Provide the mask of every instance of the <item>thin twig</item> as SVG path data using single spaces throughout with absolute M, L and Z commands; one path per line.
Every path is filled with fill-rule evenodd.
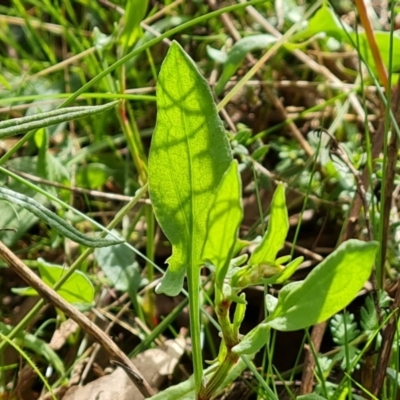
M 384 87 L 388 90 L 388 74 L 385 66 L 382 59 L 381 53 L 378 47 L 373 30 L 371 22 L 368 16 L 367 10 L 365 5 L 364 0 L 355 0 L 355 4 L 360 18 L 361 23 L 364 27 L 367 38 L 368 45 L 371 52 L 377 69 L 378 75 Z

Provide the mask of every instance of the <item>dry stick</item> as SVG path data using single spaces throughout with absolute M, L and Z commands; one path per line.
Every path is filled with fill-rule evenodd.
M 97 342 L 101 344 L 111 357 L 121 364 L 125 366 L 124 370 L 128 373 L 128 376 L 145 398 L 151 397 L 154 393 L 147 381 L 143 377 L 140 372 L 125 353 L 120 350 L 118 346 L 114 343 L 110 337 L 84 315 L 67 302 L 55 291 L 49 287 L 17 257 L 0 241 L 0 256 L 8 265 L 16 273 L 27 283 L 38 292 L 43 299 L 58 308 L 78 324 L 85 332 L 93 337 Z
M 399 139 L 393 128 L 388 146 L 387 157 L 386 176 L 385 183 L 384 198 L 381 202 L 383 209 L 383 215 L 381 251 L 381 269 L 382 273 L 381 282 L 384 283 L 384 268 L 386 256 L 389 226 L 390 212 L 392 206 L 392 202 L 394 187 L 395 174 L 399 144 Z M 379 398 L 381 393 L 387 369 L 390 359 L 392 346 L 394 337 L 397 327 L 397 323 L 399 315 L 400 301 L 400 285 L 398 285 L 396 292 L 394 301 L 390 309 L 395 311 L 389 322 L 383 330 L 382 339 L 382 346 L 380 347 L 372 391 L 375 396 Z M 391 108 L 398 125 L 400 121 L 400 82 L 393 91 L 393 95 L 391 101 Z
M 84 194 L 95 197 L 105 198 L 106 199 L 118 201 L 124 201 L 128 202 L 132 200 L 132 197 L 130 196 L 123 195 L 111 193 L 107 193 L 99 191 L 77 187 L 68 186 L 51 181 L 26 173 L 16 170 L 12 168 L 8 168 L 8 170 L 21 177 L 29 180 L 34 182 L 49 186 L 67 190 L 75 193 Z M 139 203 L 150 204 L 150 200 L 146 199 L 144 200 L 139 200 Z
M 362 26 L 364 27 L 367 38 L 368 45 L 373 56 L 374 62 L 378 72 L 378 75 L 381 80 L 384 87 L 388 89 L 388 74 L 385 66 L 375 38 L 372 25 L 368 16 L 366 6 L 363 0 L 355 0 L 355 3 Z
M 392 350 L 393 341 L 394 337 L 397 327 L 397 322 L 399 318 L 400 302 L 400 285 L 398 285 L 396 291 L 395 297 L 391 309 L 395 311 L 389 322 L 383 330 L 382 337 L 382 344 L 380 348 L 378 359 L 376 366 L 372 391 L 372 393 L 376 398 L 380 398 L 380 396 L 385 378 L 387 373 L 387 368 Z
M 322 323 L 315 325 L 312 330 L 311 337 L 311 345 L 304 345 L 304 350 L 305 354 L 303 366 L 304 365 L 301 382 L 300 391 L 301 394 L 308 394 L 313 391 L 314 383 L 314 370 L 315 366 L 314 353 L 316 354 L 319 352 L 323 336 L 326 328 L 327 322 L 322 322 Z

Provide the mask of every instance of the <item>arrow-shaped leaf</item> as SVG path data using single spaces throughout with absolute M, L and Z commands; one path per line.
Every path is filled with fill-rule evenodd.
M 169 267 L 157 291 L 170 295 L 177 295 L 182 288 L 183 278 L 187 268 L 199 268 L 202 250 L 206 235 L 208 214 L 221 179 L 232 159 L 230 148 L 221 122 L 218 116 L 208 84 L 198 71 L 196 66 L 177 43 L 173 43 L 162 66 L 157 86 L 157 101 L 158 111 L 156 128 L 153 135 L 149 159 L 149 191 L 155 214 L 161 227 L 173 246 L 173 255 L 168 259 Z

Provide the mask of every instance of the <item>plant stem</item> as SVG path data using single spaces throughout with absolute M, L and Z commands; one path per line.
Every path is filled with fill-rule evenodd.
M 371 51 L 378 73 L 380 79 L 382 83 L 386 90 L 388 89 L 388 74 L 382 59 L 376 40 L 370 20 L 368 17 L 367 10 L 365 5 L 364 0 L 355 0 L 355 4 L 360 18 L 361 23 L 364 27 L 369 47 Z
M 199 400 L 209 400 L 212 396 L 223 382 L 232 367 L 236 364 L 239 359 L 239 355 L 235 354 L 229 349 L 224 361 L 219 365 L 216 371 L 208 383 L 198 395 Z

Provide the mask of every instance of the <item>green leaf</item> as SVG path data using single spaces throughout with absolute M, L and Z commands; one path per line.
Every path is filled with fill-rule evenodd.
M 236 242 L 238 234 L 238 230 L 243 217 L 242 203 L 241 198 L 241 184 L 240 175 L 238 169 L 238 162 L 234 160 L 223 177 L 213 202 L 209 215 L 207 227 L 207 237 L 204 246 L 202 257 L 202 261 L 210 263 L 216 267 L 216 283 L 221 290 L 230 262 Z
M 158 111 L 156 128 L 152 140 L 149 159 L 149 192 L 157 220 L 173 247 L 173 255 L 168 259 L 169 267 L 157 291 L 173 296 L 178 294 L 182 287 L 184 275 L 188 267 L 197 269 L 201 261 L 201 254 L 207 233 L 207 221 L 210 208 L 223 175 L 228 168 L 232 158 L 228 141 L 215 107 L 210 89 L 206 81 L 200 74 L 195 64 L 175 41 L 171 47 L 161 69 L 157 86 L 157 101 Z
M 85 235 L 80 232 L 67 223 L 63 218 L 52 212 L 32 198 L 5 188 L 0 186 L 0 199 L 8 201 L 27 210 L 45 222 L 61 234 L 74 241 L 89 247 L 102 247 L 120 243 L 120 240 L 110 240 L 98 238 L 92 238 Z
M 354 320 L 354 314 L 349 313 L 345 311 L 345 312 L 337 314 L 331 319 L 330 323 L 330 327 L 333 339 L 333 341 L 339 345 L 346 345 L 357 337 L 360 333 L 357 327 L 357 324 Z
M 328 6 L 322 6 L 310 20 L 307 28 L 292 37 L 292 40 L 302 40 L 307 39 L 322 32 L 338 40 L 349 44 L 354 47 L 358 45 L 358 49 L 363 59 L 372 71 L 376 71 L 375 62 L 365 32 L 355 32 L 347 25 L 340 21 L 335 12 Z M 400 35 L 396 31 L 393 35 L 393 46 L 391 43 L 391 33 L 382 31 L 374 31 L 374 35 L 385 66 L 389 69 L 390 53 L 399 54 L 400 50 Z M 396 72 L 400 72 L 400 61 L 399 57 L 392 57 L 392 71 Z
M 347 41 L 347 35 L 341 24 L 340 20 L 332 9 L 328 6 L 324 5 L 319 9 L 309 21 L 307 28 L 293 36 L 292 39 L 297 41 L 307 39 L 322 32 L 324 32 L 328 35 L 335 38 L 340 41 Z M 346 30 L 350 32 L 351 28 L 344 24 Z
M 131 298 L 136 297 L 138 288 L 140 287 L 143 281 L 139 265 L 136 260 L 134 253 L 128 247 L 123 244 L 119 244 L 117 245 L 95 249 L 94 255 L 97 262 L 106 275 L 111 281 L 116 289 L 120 291 L 129 293 Z
M 74 120 L 88 116 L 97 114 L 112 109 L 119 101 L 115 101 L 105 105 L 99 106 L 87 106 L 64 108 L 48 112 L 36 114 L 31 116 L 6 120 L 0 122 L 0 139 L 19 134 L 32 130 L 41 128 L 67 121 Z
M 140 24 L 145 17 L 148 6 L 148 0 L 127 0 L 124 18 L 125 20 L 125 25 L 120 39 L 123 44 L 128 47 L 132 46 L 136 41 L 140 35 Z
M 248 333 L 242 341 L 231 349 L 233 352 L 242 355 L 250 355 L 255 353 L 259 351 L 266 343 L 268 339 L 268 331 L 272 328 L 266 323 L 260 323 Z
M 266 285 L 267 284 L 273 284 L 271 283 L 280 284 L 286 282 L 294 273 L 303 261 L 305 259 L 301 256 L 293 260 L 287 265 L 286 265 L 284 270 L 271 278 L 265 280 Z
M 263 263 L 268 264 L 274 264 L 277 255 L 283 246 L 289 229 L 289 224 L 285 198 L 285 190 L 283 185 L 279 184 L 275 191 L 272 201 L 271 210 L 267 231 L 261 242 L 256 248 L 252 254 L 249 261 L 249 265 L 254 265 Z
M 309 274 L 302 284 L 279 295 L 278 305 L 274 313 L 268 320 L 268 325 L 278 330 L 289 331 L 302 329 L 326 320 L 348 305 L 355 297 L 370 275 L 378 246 L 378 242 L 364 242 L 356 240 L 349 240 L 341 245 Z
M 393 44 L 391 44 L 391 33 L 389 32 L 375 31 L 374 34 L 382 59 L 386 67 L 389 68 L 391 52 L 391 50 L 393 54 L 392 61 L 392 72 L 400 72 L 400 60 L 397 56 L 400 52 L 400 35 L 396 32 L 393 33 Z M 359 50 L 366 64 L 374 71 L 376 71 L 375 63 L 365 32 L 360 32 L 358 35 Z M 354 32 L 350 35 L 355 45 L 357 43 L 357 36 Z
M 215 87 L 215 92 L 218 96 L 222 92 L 230 78 L 235 74 L 241 63 L 248 53 L 258 50 L 264 49 L 277 41 L 277 38 L 268 34 L 262 34 L 258 35 L 254 35 L 242 38 L 234 44 L 228 54 L 224 64 L 223 71 Z
M 59 357 L 53 349 L 44 341 L 29 333 L 23 332 L 16 335 L 18 336 L 14 340 L 18 346 L 24 347 L 41 356 L 46 359 L 47 362 L 53 366 L 60 376 L 65 376 L 65 371 L 63 363 Z M 14 327 L 0 322 L 0 333 L 6 336 L 13 331 Z
M 112 170 L 105 165 L 100 163 L 90 163 L 81 167 L 77 170 L 76 177 L 76 182 L 77 186 L 79 186 L 91 189 L 98 189 L 102 187 L 112 175 Z
M 74 271 L 72 275 L 67 280 L 57 292 L 61 296 L 67 301 L 72 304 L 92 304 L 94 300 L 94 288 L 88 277 L 82 271 Z M 47 263 L 42 259 L 38 259 L 38 267 L 41 278 L 49 287 L 53 287 L 65 273 L 65 267 Z M 37 292 L 31 288 L 14 288 L 13 292 L 23 295 L 36 296 Z

